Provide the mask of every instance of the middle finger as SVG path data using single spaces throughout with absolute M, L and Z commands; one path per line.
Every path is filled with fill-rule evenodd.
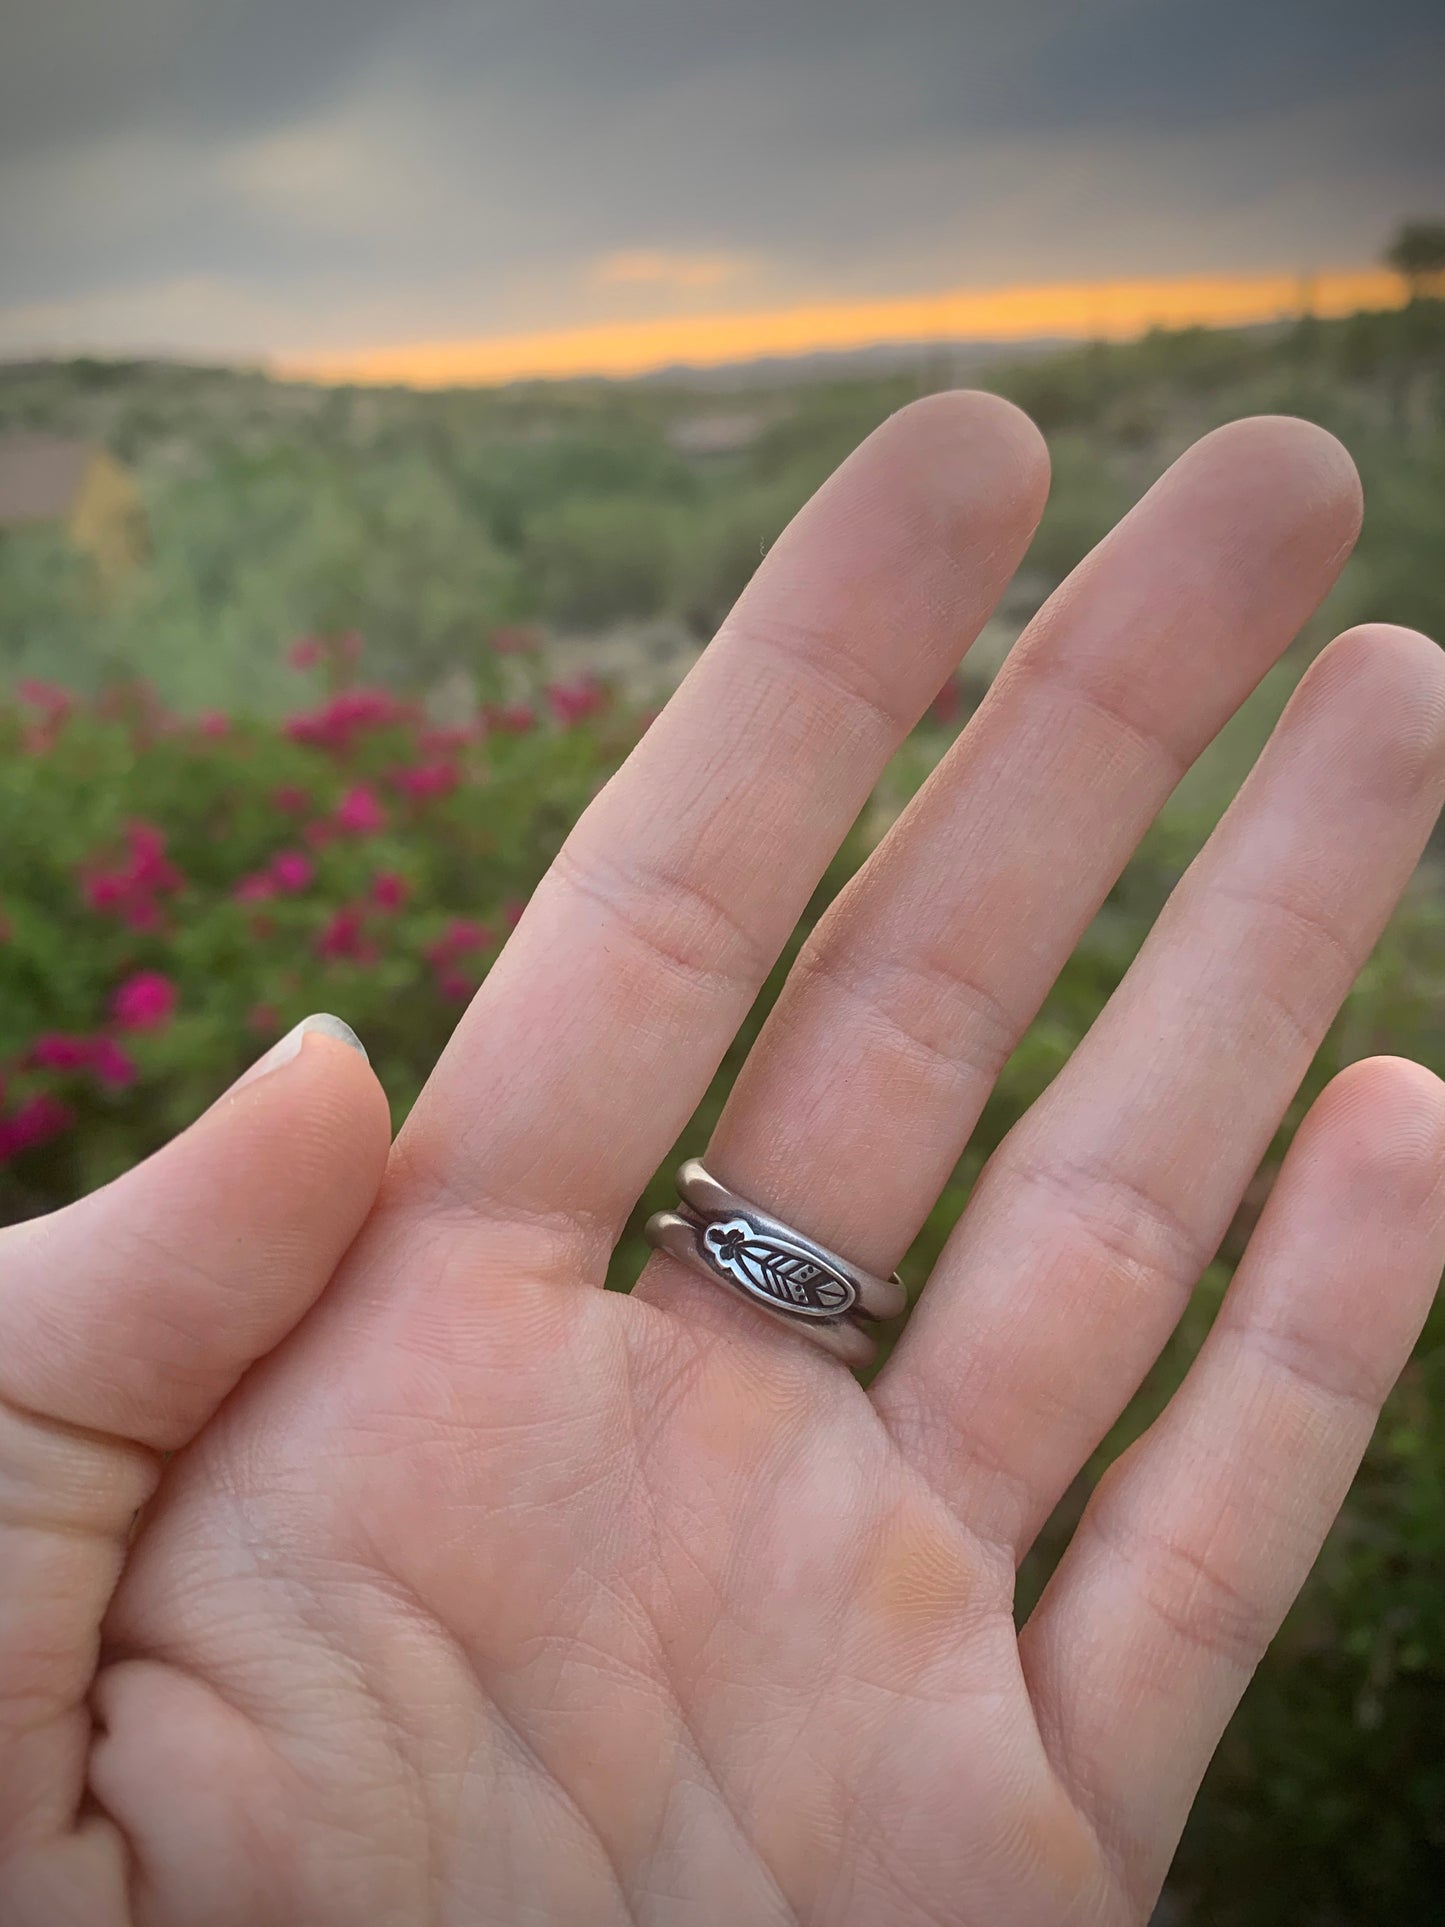
M 1147 826 L 1181 775 L 1284 649 L 1329 588 L 1359 529 L 1359 487 L 1349 456 L 1331 436 L 1301 421 L 1265 417 L 1220 429 L 1189 450 L 1035 617 L 973 721 L 883 843 L 815 930 L 737 1082 L 706 1157 L 730 1187 L 868 1268 L 887 1274 L 911 1241 L 955 1166 L 998 1073 Z M 653 1261 L 640 1290 L 701 1310 L 708 1287 L 671 1261 Z M 706 1317 L 754 1316 L 728 1293 Z

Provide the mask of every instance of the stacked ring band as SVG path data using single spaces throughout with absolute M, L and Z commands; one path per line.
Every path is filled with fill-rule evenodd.
M 888 1280 L 864 1270 L 720 1184 L 698 1160 L 688 1160 L 678 1171 L 679 1210 L 657 1213 L 646 1223 L 647 1240 L 699 1273 L 734 1289 L 762 1310 L 803 1333 L 851 1366 L 869 1364 L 876 1349 L 869 1325 L 898 1316 L 907 1306 L 906 1292 L 896 1273 Z

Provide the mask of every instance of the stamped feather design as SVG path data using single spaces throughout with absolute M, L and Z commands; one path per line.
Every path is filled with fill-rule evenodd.
M 847 1312 L 857 1296 L 851 1282 L 812 1252 L 771 1232 L 762 1233 L 748 1220 L 738 1217 L 707 1225 L 701 1240 L 712 1264 L 756 1298 L 801 1316 L 835 1317 Z

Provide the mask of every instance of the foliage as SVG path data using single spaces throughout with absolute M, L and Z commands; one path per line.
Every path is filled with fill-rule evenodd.
M 664 505 L 638 496 L 604 495 L 569 499 L 536 515 L 527 528 L 525 553 L 540 613 L 561 627 L 608 625 L 639 613 L 653 611 L 666 600 L 673 571 L 673 518 Z
M 403 1112 L 561 837 L 628 739 L 625 720 L 598 715 L 601 693 L 575 683 L 495 707 L 490 722 L 438 728 L 387 692 L 357 687 L 321 694 L 281 726 L 214 715 L 182 722 L 141 688 L 85 705 L 44 684 L 0 714 L 0 816 L 7 828 L 0 912 L 0 1220 L 52 1207 L 121 1171 L 179 1129 L 270 1040 L 312 1009 L 338 1007 L 361 1029 L 392 1097 Z
M 1445 292 L 1445 222 L 1417 220 L 1403 223 L 1392 240 L 1385 254 L 1385 263 L 1405 280 L 1413 298 Z
M 928 371 L 711 395 L 680 385 L 564 384 L 442 394 L 314 388 L 231 371 L 85 362 L 0 369 L 0 426 L 93 436 L 134 468 L 146 500 L 153 556 L 123 596 L 100 602 L 75 556 L 50 532 L 0 536 L 0 685 L 39 673 L 92 692 L 119 674 L 144 674 L 179 708 L 233 707 L 278 714 L 288 699 L 277 644 L 296 633 L 360 627 L 367 637 L 368 672 L 395 687 L 421 692 L 457 668 L 486 677 L 493 626 L 535 620 L 571 631 L 671 617 L 706 635 L 794 512 L 832 467 L 887 414 L 933 381 Z M 1056 469 L 1052 500 L 1028 570 L 1035 592 L 1044 594 L 1191 437 L 1233 415 L 1268 409 L 1309 414 L 1345 437 L 1389 512 L 1370 517 L 1354 575 L 1375 616 L 1439 625 L 1443 587 L 1411 558 L 1437 517 L 1444 410 L 1445 304 L 1422 299 L 1405 310 L 1272 330 L 1159 332 L 1129 345 L 1093 344 L 990 368 L 988 383 L 1034 413 L 1051 437 Z M 731 455 L 690 455 L 680 432 L 696 414 L 734 414 L 749 431 Z

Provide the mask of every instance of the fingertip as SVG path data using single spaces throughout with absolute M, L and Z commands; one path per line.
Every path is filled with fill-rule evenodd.
M 1321 652 L 1309 673 L 1317 680 L 1328 674 L 1389 673 L 1440 698 L 1445 691 L 1445 652 L 1432 638 L 1413 628 L 1385 622 L 1364 622 L 1340 633 Z
M 1249 486 L 1295 510 L 1312 516 L 1324 513 L 1342 538 L 1354 541 L 1363 517 L 1363 488 L 1354 459 L 1343 443 L 1329 431 L 1301 417 L 1267 414 L 1240 418 L 1214 429 L 1197 441 L 1181 460 L 1192 465 L 1217 464 Z
M 234 1134 L 238 1153 L 244 1146 L 247 1162 L 276 1163 L 277 1181 L 286 1181 L 282 1166 L 296 1166 L 306 1174 L 308 1186 L 347 1199 L 375 1199 L 391 1146 L 391 1110 L 377 1074 L 351 1026 L 332 1016 L 319 1023 L 309 1017 L 254 1066 L 198 1122 L 198 1129 L 224 1129 Z
M 1445 651 L 1429 636 L 1406 626 L 1380 622 L 1365 622 L 1340 633 L 1320 654 L 1308 675 L 1317 681 L 1354 675 L 1388 678 L 1402 700 L 1413 700 L 1437 718 L 1440 729 L 1445 734 Z
M 1289 727 L 1326 728 L 1340 753 L 1356 761 L 1367 755 L 1373 763 L 1372 787 L 1399 810 L 1445 782 L 1445 652 L 1420 632 L 1384 623 L 1367 623 L 1345 631 L 1324 648 L 1304 675 L 1287 711 Z M 1318 768 L 1324 767 L 1318 746 L 1311 751 Z
M 316 1079 L 316 1102 L 332 1108 L 338 1123 L 349 1122 L 358 1154 L 363 1153 L 377 1183 L 390 1151 L 391 1135 L 390 1101 L 359 1040 L 354 1045 L 342 1041 L 334 1034 L 319 1029 L 307 1035 L 298 1059 L 299 1068 Z
M 297 1028 L 303 1038 L 314 1036 L 326 1038 L 345 1045 L 363 1057 L 369 1064 L 369 1054 L 357 1033 L 346 1021 L 330 1012 L 317 1012 L 305 1018 Z
M 1409 1217 L 1436 1209 L 1445 1214 L 1445 1082 L 1426 1066 L 1404 1057 L 1382 1055 L 1356 1062 L 1337 1074 L 1313 1105 L 1301 1133 L 1301 1151 L 1310 1163 L 1329 1163 L 1333 1177 L 1332 1195 L 1343 1200 L 1363 1195 L 1379 1209 Z
M 988 391 L 957 389 L 912 400 L 889 417 L 864 446 L 901 460 L 944 499 L 962 494 L 971 505 L 1019 505 L 1041 514 L 1050 479 L 1050 456 L 1044 436 L 1031 418 L 1013 403 Z
M 1225 544 L 1236 553 L 1236 568 L 1269 571 L 1279 582 L 1295 584 L 1308 592 L 1293 617 L 1295 627 L 1317 605 L 1359 537 L 1364 502 L 1358 472 L 1349 453 L 1333 435 L 1309 422 L 1283 415 L 1240 418 L 1213 430 L 1188 447 L 1132 513 L 1138 516 L 1153 499 L 1187 498 L 1189 518 L 1199 540 Z
M 1353 1062 L 1336 1074 L 1315 1106 L 1341 1111 L 1377 1111 L 1439 1120 L 1440 1128 L 1445 1133 L 1445 1080 L 1419 1061 L 1397 1055 L 1381 1054 Z
M 349 1023 L 330 1012 L 316 1012 L 302 1019 L 239 1076 L 225 1095 L 228 1099 L 301 1061 L 308 1061 L 314 1071 L 324 1067 L 328 1075 L 358 1091 L 369 1089 L 385 1099 L 363 1041 Z
M 290 1029 L 257 1060 L 244 1071 L 231 1087 L 232 1093 L 274 1072 L 297 1057 L 309 1037 L 325 1037 L 347 1047 L 369 1062 L 368 1054 L 357 1033 L 343 1020 L 331 1013 L 319 1012 L 306 1016 Z
M 170 1451 L 191 1437 L 248 1367 L 278 1344 L 321 1294 L 374 1205 L 385 1170 L 390 1134 L 386 1097 L 362 1053 L 330 1031 L 311 1028 L 263 1074 L 232 1088 L 181 1135 L 115 1182 L 39 1222 L 35 1235 L 17 1250 L 6 1279 L 7 1346 L 0 1346 L 10 1398 L 60 1420 Z

